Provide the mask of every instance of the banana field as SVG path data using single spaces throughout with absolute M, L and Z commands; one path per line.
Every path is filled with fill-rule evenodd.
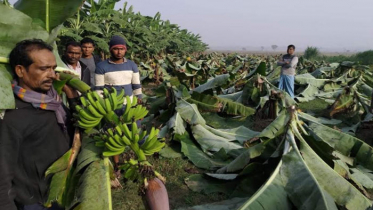
M 45 176 L 53 176 L 45 206 L 50 206 L 56 202 L 67 209 L 114 210 L 111 186 L 120 184 L 114 173 L 113 157 L 120 156 L 119 168 L 126 182 L 134 182 L 145 201 L 138 209 L 171 209 L 169 198 L 175 196 L 168 191 L 167 177 L 156 169 L 154 158 L 165 160 L 181 157 L 199 169 L 199 173 L 192 173 L 183 181 L 191 191 L 202 194 L 216 193 L 225 195 L 224 200 L 195 206 L 177 206 L 177 209 L 250 209 L 254 210 L 291 209 L 343 209 L 360 210 L 371 209 L 373 205 L 373 154 L 372 141 L 373 115 L 372 111 L 373 75 L 372 67 L 348 61 L 337 63 L 310 61 L 300 57 L 295 78 L 295 99 L 278 89 L 281 68 L 276 64 L 280 56 L 203 53 L 207 46 L 200 41 L 200 37 L 160 19 L 160 13 L 153 17 L 143 17 L 125 4 L 122 11 L 114 11 L 115 1 L 88 1 L 20 0 L 12 7 L 0 3 L 0 101 L 0 112 L 3 119 L 6 110 L 15 108 L 14 97 L 11 84 L 13 78 L 7 56 L 18 41 L 30 38 L 40 38 L 54 46 L 60 80 L 53 83 L 55 88 L 60 94 L 64 85 L 68 84 L 81 92 L 78 105 L 73 107 L 74 124 L 76 128 L 72 148 L 45 171 Z M 85 36 L 96 40 L 101 56 L 106 57 L 108 53 L 106 43 L 115 33 L 125 37 L 131 50 L 127 55 L 138 64 L 144 93 L 142 104 L 114 88 L 107 88 L 100 94 L 78 79 L 60 60 L 58 50 L 70 37 L 78 41 Z M 116 113 L 123 105 L 127 105 L 121 114 Z

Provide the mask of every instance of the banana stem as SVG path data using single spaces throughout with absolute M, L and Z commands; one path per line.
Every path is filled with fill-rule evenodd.
M 0 63 L 8 64 L 9 63 L 9 59 L 6 57 L 1 57 L 0 55 Z
M 108 210 L 112 210 L 112 201 L 111 190 L 110 173 L 110 168 L 109 168 L 110 166 L 108 157 L 106 157 L 104 158 L 104 162 L 106 177 L 106 183 L 108 199 Z
M 47 0 L 46 3 L 46 29 L 49 34 L 50 31 L 50 4 L 49 0 Z

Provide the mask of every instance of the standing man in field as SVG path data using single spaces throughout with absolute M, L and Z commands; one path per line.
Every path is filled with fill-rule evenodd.
M 80 60 L 82 53 L 82 49 L 79 43 L 74 41 L 73 41 L 66 43 L 65 48 L 64 54 L 62 57 L 63 62 L 71 69 L 76 71 L 79 75 L 81 80 L 85 82 L 86 84 L 91 85 L 90 71 L 88 67 L 82 62 Z
M 95 89 L 101 92 L 104 87 L 114 86 L 119 92 L 123 87 L 126 95 L 130 96 L 133 101 L 133 95 L 137 96 L 139 104 L 141 103 L 142 93 L 140 81 L 140 76 L 139 71 L 136 64 L 132 61 L 124 57 L 127 50 L 126 42 L 122 37 L 118 36 L 113 36 L 109 43 L 109 47 L 111 56 L 110 58 L 99 63 L 96 68 L 95 75 L 95 82 L 96 86 Z M 120 175 L 118 168 L 119 156 L 114 156 L 114 168 L 118 178 Z M 120 110 L 116 112 L 119 115 L 123 115 L 124 107 Z M 136 123 L 140 128 L 140 120 Z M 124 103 L 127 104 L 126 100 Z
M 0 210 L 47 210 L 42 204 L 47 201 L 51 176 L 45 177 L 44 175 L 48 167 L 68 151 L 71 146 L 71 142 L 72 133 L 74 128 L 70 127 L 68 111 L 63 105 L 62 101 L 53 87 L 52 84 L 56 77 L 55 69 L 57 65 L 52 47 L 41 40 L 35 39 L 20 41 L 11 52 L 9 58 L 10 65 L 15 75 L 15 79 L 12 86 L 15 97 L 16 109 L 6 111 L 4 119 L 0 121 Z M 63 89 L 70 101 L 79 95 L 67 86 Z M 56 210 L 61 208 L 55 206 L 48 209 Z
M 296 72 L 296 66 L 298 62 L 298 57 L 294 55 L 295 47 L 294 45 L 289 45 L 287 49 L 287 54 L 284 55 L 277 63 L 277 65 L 281 66 L 281 74 L 279 84 L 279 89 L 286 91 L 291 97 L 292 98 L 294 98 L 294 80 Z
M 94 87 L 95 85 L 95 78 L 94 78 L 96 66 L 100 61 L 101 63 L 101 58 L 98 56 L 93 54 L 93 53 L 95 49 L 95 44 L 93 40 L 89 38 L 85 38 L 80 41 L 82 51 L 82 55 L 80 59 L 80 61 L 84 63 L 88 68 L 90 72 L 90 79 L 91 87 Z
M 131 97 L 131 100 L 133 95 L 137 96 L 139 102 L 141 102 L 142 94 L 139 71 L 136 64 L 132 61 L 124 57 L 127 50 L 126 42 L 122 37 L 118 36 L 113 36 L 109 43 L 109 47 L 111 56 L 110 58 L 99 63 L 96 68 L 95 75 L 95 89 L 100 91 L 105 87 L 113 86 L 113 87 L 117 88 L 118 92 L 124 87 L 125 94 Z

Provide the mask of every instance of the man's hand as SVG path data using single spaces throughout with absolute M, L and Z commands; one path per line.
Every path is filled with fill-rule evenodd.
M 142 99 L 138 98 L 137 97 L 137 102 L 138 104 L 142 104 Z
M 67 97 L 68 98 L 70 99 L 79 97 L 78 92 L 74 89 L 71 87 L 67 85 L 64 85 L 63 89 L 62 89 L 65 93 Z

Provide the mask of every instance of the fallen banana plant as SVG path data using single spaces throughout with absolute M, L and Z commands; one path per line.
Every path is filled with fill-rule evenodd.
M 298 113 L 293 105 L 287 110 L 282 111 L 276 119 L 257 136 L 259 143 L 254 146 L 248 148 L 228 164 L 217 171 L 213 179 L 217 180 L 226 178 L 230 175 L 236 175 L 230 179 L 231 187 L 236 186 L 235 194 L 243 190 L 241 186 L 249 183 L 247 187 L 256 191 L 247 201 L 242 203 L 240 209 L 293 209 L 293 205 L 298 209 L 366 209 L 372 206 L 372 189 L 370 183 L 373 183 L 373 178 L 370 173 L 373 168 L 373 148 L 358 139 L 323 125 L 312 118 L 308 117 L 308 124 L 298 119 Z M 208 179 L 204 178 L 190 186 L 192 190 L 197 183 L 203 184 L 207 189 L 212 181 L 210 173 Z M 256 189 L 255 180 L 262 180 L 255 177 L 260 174 L 267 176 L 267 180 L 262 181 L 262 186 Z M 215 182 L 215 191 L 220 193 L 219 189 Z M 208 208 L 208 204 L 203 207 Z

